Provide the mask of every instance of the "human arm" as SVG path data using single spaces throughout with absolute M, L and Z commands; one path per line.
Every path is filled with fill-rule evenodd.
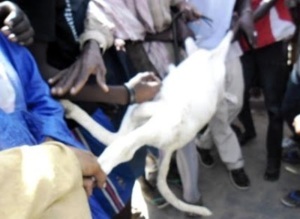
M 0 4 L 0 12 L 1 32 L 5 35 L 6 35 L 9 40 L 13 42 L 16 42 L 22 45 L 28 45 L 32 43 L 33 42 L 33 38 L 34 32 L 32 27 L 25 13 L 15 4 L 9 1 L 2 1 Z
M 178 1 L 180 2 L 175 2 L 175 5 L 174 5 L 178 10 L 181 14 L 182 12 L 183 17 L 186 22 L 194 21 L 202 17 L 201 16 L 200 12 L 196 9 L 198 8 L 195 7 L 187 1 Z
M 186 1 L 177 1 L 174 6 L 177 8 L 180 13 L 182 13 L 183 16 L 185 21 L 187 22 L 194 21 L 202 17 L 200 13 L 193 5 Z
M 110 91 L 105 92 L 96 85 L 85 85 L 83 89 L 75 96 L 67 96 L 67 98 L 75 101 L 92 102 L 102 102 L 106 103 L 115 104 L 126 105 L 131 103 L 129 99 L 134 99 L 136 103 L 141 103 L 147 101 L 152 100 L 154 96 L 158 93 L 161 87 L 161 83 L 160 79 L 156 77 L 154 73 L 147 72 L 143 73 L 139 73 L 129 81 L 130 87 L 129 87 L 134 93 L 129 92 L 128 88 L 124 86 L 108 86 Z M 134 98 L 130 97 L 130 95 L 134 95 Z
M 70 92 L 71 95 L 75 95 L 81 90 L 88 80 L 91 75 L 95 75 L 97 83 L 101 89 L 105 92 L 109 91 L 108 87 L 105 82 L 106 69 L 99 46 L 96 40 L 91 39 L 86 42 L 77 60 L 68 68 L 61 71 L 57 74 L 48 80 L 51 85 L 53 85 L 52 90 L 52 94 L 60 96 L 64 95 Z
M 106 68 L 101 54 L 108 48 L 113 45 L 114 38 L 111 29 L 113 24 L 108 21 L 103 10 L 102 12 L 101 2 L 94 1 L 90 1 L 86 13 L 86 18 L 84 24 L 84 30 L 79 39 L 81 51 L 75 62 L 69 67 L 61 71 L 53 77 L 53 75 L 48 82 L 53 85 L 52 94 L 60 96 L 69 93 L 72 95 L 76 95 L 84 86 L 91 75 L 95 75 L 97 83 L 102 91 L 108 92 L 108 87 L 105 82 Z
M 235 27 L 233 28 L 237 30 L 239 29 L 244 32 L 247 38 L 249 43 L 252 47 L 253 48 L 255 48 L 256 44 L 256 39 L 257 35 L 255 31 L 254 22 L 254 15 L 251 4 L 251 0 L 238 0 L 236 4 L 236 10 L 238 17 L 237 23 L 237 27 Z
M 267 14 L 269 11 L 275 4 L 278 0 L 265 0 L 263 1 L 262 1 L 260 5 L 254 12 L 254 19 L 255 23 L 257 21 Z
M 86 84 L 80 91 L 77 95 L 65 95 L 62 97 L 75 101 L 98 102 L 102 102 L 107 103 L 124 105 L 128 104 L 128 93 L 125 87 L 121 85 L 119 86 L 109 86 L 108 92 L 104 92 L 97 84 Z M 36 55 L 39 66 L 43 75 L 44 80 L 48 80 L 58 74 L 59 74 L 59 70 L 53 67 L 48 64 L 46 58 L 46 54 L 47 44 L 40 42 L 41 43 L 36 43 L 31 47 L 31 51 Z M 137 102 L 141 102 L 151 100 L 159 90 L 161 85 L 160 81 L 156 77 L 152 76 L 151 77 L 155 84 L 143 81 L 143 78 L 140 78 L 140 82 L 135 90 Z M 57 92 L 52 93 L 56 94 Z
M 19 75 L 20 81 L 22 84 L 24 96 L 24 100 L 26 104 L 27 111 L 37 118 L 38 120 L 42 122 L 39 132 L 39 135 L 35 137 L 38 142 L 42 142 L 46 137 L 50 137 L 56 140 L 64 143 L 68 145 L 72 145 L 82 147 L 82 145 L 74 139 L 64 120 L 64 111 L 61 105 L 55 100 L 51 96 L 48 85 L 44 81 L 41 77 L 36 65 L 35 61 L 32 57 L 30 53 L 24 48 L 19 47 L 18 52 L 14 54 L 13 58 L 13 62 L 18 62 L 19 60 L 23 60 L 17 65 L 15 65 L 16 71 Z
M 0 163 L 1 167 L 0 174 L 0 183 L 1 197 L 0 204 L 1 208 L 0 213 L 0 218 L 49 218 L 51 212 L 53 218 L 78 218 L 77 214 L 82 215 L 82 218 L 90 218 L 90 213 L 87 200 L 83 188 L 83 178 L 87 176 L 95 176 L 98 180 L 97 187 L 102 187 L 105 180 L 105 176 L 94 157 L 85 152 L 80 151 L 76 151 L 57 142 L 49 142 L 39 146 L 29 147 L 25 146 L 0 152 Z M 58 209 L 64 209 L 63 211 Z

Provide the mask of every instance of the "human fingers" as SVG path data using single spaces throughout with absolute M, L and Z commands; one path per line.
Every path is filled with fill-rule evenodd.
M 63 95 L 70 89 L 73 82 L 75 78 L 75 74 L 70 74 L 70 70 L 72 73 L 73 69 L 73 66 L 71 66 L 71 67 L 60 72 L 54 77 L 48 80 L 49 83 L 54 86 L 51 89 L 51 93 L 54 95 L 62 96 Z
M 147 74 L 143 75 L 142 79 L 145 81 L 150 81 L 159 82 L 160 84 L 161 80 L 154 72 L 147 72 Z
M 97 83 L 103 91 L 107 93 L 109 90 L 109 88 L 107 84 L 106 83 L 106 73 L 107 71 L 104 65 L 100 66 L 97 70 L 96 77 Z
M 18 34 L 20 35 L 16 35 L 16 39 L 18 43 L 19 42 L 22 45 L 28 45 L 32 43 L 33 41 L 34 32 L 32 28 L 29 28 L 31 29 L 27 29 L 25 32 Z
M 24 19 L 25 15 L 26 16 L 23 11 L 19 9 L 16 5 L 10 2 L 6 2 L 5 8 L 2 9 L 5 10 L 6 10 L 8 14 L 4 21 L 3 20 L 4 25 L 6 25 L 10 28 L 12 28 Z M 1 10 L 0 12 L 1 14 Z
M 90 75 L 90 74 L 86 73 L 88 72 L 88 67 L 86 66 L 85 65 L 83 61 L 82 63 L 79 59 L 78 61 L 79 63 L 74 66 L 74 69 L 73 74 L 76 75 L 76 78 L 71 86 L 71 90 L 70 91 L 71 95 L 76 95 L 84 86 L 87 82 Z
M 83 186 L 88 197 L 92 195 L 93 189 L 95 185 L 95 179 L 92 177 L 84 177 L 83 180 Z

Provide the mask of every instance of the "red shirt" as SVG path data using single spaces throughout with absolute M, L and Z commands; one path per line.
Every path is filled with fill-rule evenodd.
M 275 4 L 269 11 L 268 13 L 255 23 L 255 28 L 258 34 L 257 39 L 257 49 L 285 39 L 293 35 L 295 31 L 295 26 L 292 22 L 292 18 L 289 11 L 284 2 L 284 0 L 278 0 Z M 260 4 L 263 0 L 252 0 L 252 7 L 254 11 L 258 8 Z M 244 40 L 242 39 L 241 44 L 244 49 L 247 49 L 248 46 L 246 45 Z

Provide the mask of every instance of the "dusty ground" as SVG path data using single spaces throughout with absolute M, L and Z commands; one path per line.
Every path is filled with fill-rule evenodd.
M 260 102 L 254 102 L 255 107 L 254 114 L 256 128 L 258 135 L 256 139 L 250 142 L 246 146 L 242 148 L 246 164 L 245 168 L 251 180 L 251 188 L 246 191 L 239 191 L 232 186 L 229 180 L 228 173 L 223 165 L 217 156 L 217 164 L 211 169 L 207 169 L 201 166 L 200 171 L 201 177 L 199 183 L 203 196 L 205 205 L 213 211 L 213 216 L 209 217 L 211 219 L 296 219 L 300 218 L 300 209 L 292 209 L 284 207 L 280 202 L 280 198 L 292 189 L 300 188 L 300 176 L 294 175 L 284 170 L 283 166 L 280 180 L 277 182 L 267 182 L 263 180 L 263 176 L 265 165 L 265 140 L 267 119 L 266 114 Z M 133 205 L 142 209 L 146 217 L 150 219 L 181 219 L 188 218 L 182 213 L 170 206 L 160 210 L 150 205 L 147 205 L 141 195 L 137 185 L 134 195 Z M 174 188 L 175 192 L 180 195 L 180 191 Z M 286 128 L 285 135 L 290 134 Z

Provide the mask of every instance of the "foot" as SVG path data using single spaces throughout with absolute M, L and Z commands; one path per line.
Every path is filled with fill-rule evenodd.
M 238 189 L 242 190 L 246 190 L 249 189 L 250 185 L 250 181 L 248 177 L 243 168 L 239 168 L 241 169 L 237 169 L 229 171 L 229 176 L 230 180 L 234 186 Z
M 291 192 L 281 199 L 282 204 L 283 204 L 288 207 L 300 207 L 300 191 L 298 190 Z
M 254 133 L 249 133 L 245 132 L 240 135 L 238 140 L 239 140 L 240 145 L 243 146 L 247 144 L 248 142 L 256 137 L 256 134 Z
M 213 167 L 215 163 L 214 159 L 211 154 L 209 149 L 203 149 L 197 148 L 198 152 L 200 156 L 200 161 L 203 166 L 207 168 L 211 168 Z
M 280 160 L 278 161 L 269 160 L 267 164 L 267 167 L 264 175 L 264 179 L 267 181 L 277 181 L 279 179 L 280 175 Z

